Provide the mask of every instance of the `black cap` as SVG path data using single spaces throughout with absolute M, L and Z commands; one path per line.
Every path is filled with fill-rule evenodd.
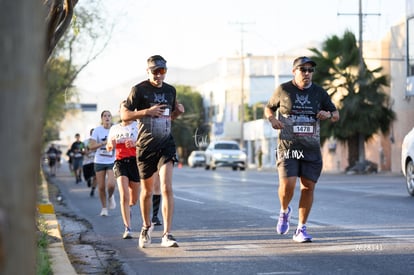
M 309 58 L 305 56 L 301 56 L 301 57 L 296 58 L 293 63 L 293 68 L 295 68 L 304 64 L 308 63 L 312 65 L 314 68 L 316 65 L 316 63 L 312 60 Z
M 167 62 L 162 56 L 158 55 L 154 55 L 154 56 L 149 57 L 147 61 L 148 65 L 148 68 L 151 70 L 155 70 L 159 68 L 167 68 L 166 66 L 166 62 Z

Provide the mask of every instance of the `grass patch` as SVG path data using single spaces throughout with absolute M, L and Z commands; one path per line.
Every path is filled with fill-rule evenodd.
M 48 253 L 47 250 L 49 242 L 48 239 L 48 233 L 47 226 L 45 222 L 42 218 L 38 217 L 37 222 L 37 255 L 36 274 L 41 275 L 52 275 L 53 273 L 51 266 L 50 258 Z

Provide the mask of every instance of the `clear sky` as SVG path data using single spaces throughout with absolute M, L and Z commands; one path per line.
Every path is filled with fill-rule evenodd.
M 322 41 L 335 34 L 341 36 L 346 29 L 353 31 L 358 38 L 358 0 L 213 0 L 205 1 L 183 0 L 102 0 L 116 27 L 110 43 L 103 54 L 80 74 L 76 84 L 81 92 L 99 94 L 102 90 L 111 88 L 135 77 L 145 75 L 146 58 L 154 54 L 161 54 L 167 59 L 169 67 L 195 68 L 214 62 L 220 57 L 240 55 L 242 32 L 244 53 L 250 53 L 254 55 L 274 55 L 305 44 L 311 41 Z M 362 0 L 363 13 L 380 15 L 364 15 L 364 40 L 380 40 L 392 26 L 400 22 L 405 14 L 405 0 Z M 356 15 L 337 15 L 339 13 Z

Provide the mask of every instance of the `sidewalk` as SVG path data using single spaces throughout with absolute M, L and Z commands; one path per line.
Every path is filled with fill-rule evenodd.
M 48 245 L 48 252 L 50 257 L 53 274 L 58 274 L 73 275 L 77 274 L 69 259 L 69 258 L 65 250 L 63 241 L 60 230 L 60 227 L 55 214 L 53 206 L 49 199 L 48 184 L 45 177 L 42 172 L 42 186 L 41 203 L 38 204 L 38 208 L 39 214 L 44 220 L 47 226 L 48 232 L 50 236 L 57 240 Z

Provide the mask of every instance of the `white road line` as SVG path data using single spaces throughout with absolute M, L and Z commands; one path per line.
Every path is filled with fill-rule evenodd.
M 179 199 L 185 201 L 191 202 L 199 204 L 204 204 L 204 202 L 194 200 L 188 199 L 182 197 L 174 196 L 174 198 Z

